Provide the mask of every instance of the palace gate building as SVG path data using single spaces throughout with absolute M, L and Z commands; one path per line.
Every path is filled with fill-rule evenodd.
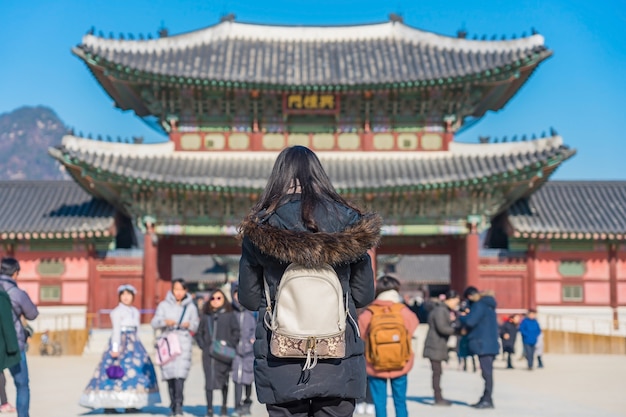
M 455 141 L 456 134 L 491 111 L 500 111 L 552 53 L 540 33 L 509 40 L 468 40 L 462 32 L 452 38 L 409 27 L 396 17 L 379 24 L 336 27 L 273 26 L 239 23 L 230 15 L 214 26 L 171 37 L 164 29 L 156 39 L 111 39 L 90 31 L 73 50 L 119 109 L 131 111 L 169 138 L 166 142 L 148 143 L 140 137 L 125 141 L 69 134 L 49 153 L 64 165 L 76 184 L 56 183 L 40 191 L 52 193 L 49 207 L 34 215 L 46 218 L 39 231 L 22 224 L 0 225 L 0 236 L 4 250 L 26 260 L 31 272 L 26 284 L 42 295 L 44 290 L 58 295 L 57 304 L 85 303 L 89 312 L 112 307 L 109 294 L 122 281 L 134 282 L 142 291 L 137 305 L 151 310 L 169 287 L 176 255 L 237 255 L 236 228 L 262 190 L 277 153 L 286 146 L 304 145 L 316 151 L 341 195 L 383 215 L 383 242 L 371 252 L 379 259 L 388 255 L 448 255 L 450 286 L 459 290 L 469 285 L 495 290 L 501 308 L 515 310 L 539 306 L 595 306 L 611 312 L 615 320 L 626 303 L 626 258 L 624 254 L 626 182 L 547 182 L 555 170 L 575 153 L 555 131 L 535 137 L 478 138 L 474 144 Z M 144 230 L 143 251 L 138 257 L 111 249 L 137 247 L 133 224 Z M 48 216 L 57 199 L 64 200 L 68 215 Z M 38 193 L 36 184 L 22 186 L 22 193 Z M 598 200 L 611 203 L 598 208 Z

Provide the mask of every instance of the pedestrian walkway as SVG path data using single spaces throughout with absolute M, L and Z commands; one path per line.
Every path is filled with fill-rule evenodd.
M 479 371 L 475 373 L 458 371 L 455 357 L 444 370 L 442 384 L 444 396 L 455 403 L 449 408 L 432 407 L 429 362 L 423 359 L 416 360 L 416 365 L 409 375 L 408 406 L 410 416 L 448 417 L 477 416 L 481 415 L 515 417 L 549 417 L 556 416 L 579 417 L 600 416 L 607 417 L 626 416 L 626 356 L 611 356 L 589 355 L 585 356 L 545 355 L 544 360 L 546 368 L 528 371 L 523 361 L 516 362 L 517 369 L 511 370 L 504 369 L 505 363 L 499 358 L 495 364 L 495 389 L 494 394 L 495 410 L 476 410 L 467 406 L 476 402 L 482 393 L 482 381 Z M 99 355 L 89 354 L 81 357 L 68 356 L 54 357 L 29 356 L 29 367 L 31 378 L 31 416 L 36 417 L 64 417 L 102 414 L 102 410 L 93 411 L 77 406 L 80 394 L 90 378 L 99 360 Z M 185 411 L 188 416 L 205 416 L 204 381 L 199 351 L 195 350 L 190 377 L 185 386 Z M 143 410 L 142 415 L 168 415 L 168 399 L 166 387 L 162 383 L 160 391 L 165 404 Z M 267 416 L 263 406 L 256 404 L 252 407 L 253 417 Z M 14 403 L 15 393 L 12 381 L 8 376 L 7 387 L 10 401 Z M 390 397 L 388 405 L 389 417 L 395 416 Z M 220 405 L 220 394 L 215 392 L 215 405 Z M 232 407 L 233 393 L 231 389 L 228 405 Z

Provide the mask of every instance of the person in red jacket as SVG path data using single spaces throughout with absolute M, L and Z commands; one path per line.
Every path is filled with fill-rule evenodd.
M 410 357 L 402 369 L 387 371 L 376 370 L 371 362 L 366 361 L 366 369 L 368 377 L 368 381 L 375 407 L 376 417 L 386 417 L 387 381 L 390 380 L 396 417 L 408 417 L 406 401 L 407 385 L 407 374 L 412 369 L 414 361 L 414 353 L 411 352 Z M 400 283 L 396 278 L 386 275 L 377 280 L 376 287 L 376 298 L 372 304 L 378 306 L 391 306 L 395 304 L 403 304 L 403 299 L 399 293 Z M 410 340 L 419 324 L 417 317 L 405 304 L 400 311 Z M 367 309 L 361 313 L 358 320 L 361 337 L 366 341 L 368 340 L 370 325 L 373 315 L 371 311 Z

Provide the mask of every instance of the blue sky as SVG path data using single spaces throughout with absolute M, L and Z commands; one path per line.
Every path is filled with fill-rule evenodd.
M 471 37 L 478 35 L 519 36 L 535 28 L 545 37 L 547 45 L 555 54 L 541 65 L 529 81 L 501 112 L 488 114 L 483 120 L 458 136 L 456 140 L 475 142 L 480 134 L 498 137 L 547 132 L 553 126 L 568 145 L 578 150 L 578 154 L 559 169 L 553 179 L 626 179 L 625 161 L 626 136 L 622 131 L 626 117 L 626 0 L 607 0 L 592 2 L 587 0 L 455 1 L 432 1 L 402 0 L 380 1 L 278 0 L 266 1 L 234 0 L 199 1 L 133 0 L 37 0 L 29 1 L 7 0 L 3 2 L 3 23 L 0 28 L 0 114 L 24 105 L 46 105 L 55 110 L 65 123 L 78 131 L 115 136 L 143 136 L 148 140 L 164 140 L 132 113 L 118 111 L 87 69 L 70 51 L 92 26 L 106 34 L 154 34 L 162 24 L 173 34 L 191 31 L 214 24 L 226 13 L 234 13 L 239 21 L 278 24 L 353 24 L 386 21 L 389 13 L 400 13 L 408 25 L 454 37 L 459 28 L 465 28 Z

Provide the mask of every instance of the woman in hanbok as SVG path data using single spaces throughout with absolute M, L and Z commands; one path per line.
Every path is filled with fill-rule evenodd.
M 188 292 L 188 286 L 182 278 L 172 280 L 172 288 L 166 295 L 165 299 L 159 303 L 151 323 L 153 328 L 161 331 L 162 336 L 171 333 L 176 334 L 180 347 L 180 353 L 171 360 L 161 365 L 162 377 L 167 383 L 171 402 L 170 403 L 171 416 L 183 416 L 184 384 L 190 372 L 192 353 L 192 334 L 198 330 L 199 321 L 198 312 L 192 296 Z
M 140 312 L 132 305 L 137 290 L 131 285 L 123 285 L 118 288 L 119 304 L 110 314 L 112 325 L 112 334 L 108 348 L 104 353 L 102 359 L 79 401 L 79 405 L 93 409 L 104 408 L 105 413 L 116 413 L 116 408 L 123 408 L 127 412 L 136 412 L 141 408 L 161 402 L 155 370 L 149 356 L 137 336 L 137 330 L 140 324 Z

